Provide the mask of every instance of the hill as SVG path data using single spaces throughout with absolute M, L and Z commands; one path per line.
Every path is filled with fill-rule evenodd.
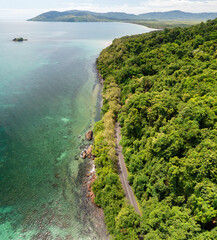
M 184 12 L 176 10 L 177 11 L 158 12 L 154 12 L 136 15 L 134 14 L 129 14 L 121 12 L 117 12 L 99 13 L 87 11 L 71 10 L 73 11 L 63 11 L 65 12 L 52 11 L 44 13 L 31 19 L 28 20 L 31 21 L 57 21 L 76 22 L 80 22 L 84 21 L 88 22 L 111 21 L 116 21 L 139 20 L 162 19 L 167 20 L 171 19 L 192 20 L 204 20 L 213 19 L 217 17 L 217 13 L 192 13 Z
M 103 21 L 122 20 L 124 20 L 128 19 L 128 20 L 137 18 L 136 17 L 136 15 L 123 13 L 117 13 L 113 12 L 105 13 L 100 13 L 85 11 L 71 10 L 73 11 L 68 11 L 62 12 L 52 11 L 44 13 L 34 18 L 28 20 L 31 21 L 63 21 L 72 22 L 77 21 L 75 22 L 85 21 L 89 22 L 90 21 L 96 22 Z
M 217 13 L 205 13 L 207 12 L 201 13 L 195 13 L 185 12 L 177 10 L 173 10 L 175 11 L 159 12 L 154 12 L 137 15 L 141 19 L 151 19 L 149 18 L 156 19 L 163 19 L 167 20 L 171 19 L 182 20 L 194 20 L 198 19 L 203 20 L 213 19 L 217 17 Z
M 93 185 L 93 189 L 95 196 L 94 202 L 104 209 L 105 219 L 109 233 L 116 239 L 121 240 L 151 239 L 202 240 L 217 240 L 217 19 L 191 27 L 168 29 L 117 39 L 108 47 L 102 51 L 97 61 L 97 67 L 104 80 L 102 115 L 102 120 L 96 123 L 94 129 L 94 151 L 97 177 Z M 139 216 L 126 200 L 121 185 L 117 169 L 117 157 L 115 153 L 115 124 L 118 120 L 121 126 L 123 154 L 129 173 L 129 181 L 137 198 L 143 215 Z

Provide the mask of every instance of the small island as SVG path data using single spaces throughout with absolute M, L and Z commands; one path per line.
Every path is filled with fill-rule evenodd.
M 18 42 L 28 41 L 28 39 L 25 39 L 21 37 L 19 38 L 15 38 L 11 41 Z

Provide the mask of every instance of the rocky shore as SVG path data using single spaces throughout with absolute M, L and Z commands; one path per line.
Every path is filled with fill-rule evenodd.
M 99 236 L 99 239 L 105 240 L 109 240 L 111 238 L 110 237 L 107 231 L 104 219 L 104 213 L 103 209 L 96 205 L 94 201 L 95 196 L 92 190 L 92 186 L 97 177 L 96 174 L 94 161 L 95 157 L 92 152 L 93 146 L 93 140 L 94 136 L 92 130 L 88 130 L 84 135 L 85 135 L 85 137 L 81 135 L 77 137 L 82 138 L 82 144 L 80 147 L 81 151 L 80 156 L 84 161 L 86 168 L 85 172 L 83 173 L 82 184 L 83 195 L 86 203 L 85 206 L 87 211 L 91 211 L 91 215 L 92 217 L 91 221 L 93 220 L 95 227 L 97 227 Z M 103 81 L 104 81 L 96 67 L 95 69 L 97 72 L 98 77 L 100 85 L 100 92 L 102 91 Z M 102 97 L 99 98 L 99 103 L 98 107 L 101 109 L 103 101 Z M 100 120 L 99 119 L 98 117 L 96 121 Z
M 100 84 L 104 85 L 103 84 L 104 80 L 98 70 L 98 77 L 100 81 Z
M 92 168 L 92 169 L 87 172 L 84 178 L 83 184 L 83 188 L 86 188 L 87 192 L 86 195 L 89 199 L 90 197 L 91 202 L 95 205 L 94 200 L 94 194 L 92 190 L 92 185 L 96 178 L 95 167 L 94 162 L 94 158 L 95 158 L 93 154 L 92 153 L 93 145 L 92 144 L 88 145 L 85 145 L 83 150 L 80 155 L 81 158 L 83 159 L 87 159 L 90 161 L 89 163 Z M 88 141 L 92 141 L 93 139 L 93 132 L 92 130 L 88 130 L 85 135 L 85 139 Z

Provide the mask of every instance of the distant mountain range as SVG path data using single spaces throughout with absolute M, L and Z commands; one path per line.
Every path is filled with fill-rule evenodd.
M 44 13 L 29 20 L 30 21 L 52 21 L 75 22 L 91 22 L 114 21 L 119 21 L 152 20 L 180 20 L 205 20 L 217 18 L 217 13 L 207 13 L 209 12 L 197 13 L 184 12 L 177 10 L 173 11 L 161 12 L 153 12 L 136 15 L 134 14 L 129 14 L 121 12 L 117 12 L 99 13 L 87 11 L 71 10 L 73 11 L 63 11 L 65 12 L 52 11 Z

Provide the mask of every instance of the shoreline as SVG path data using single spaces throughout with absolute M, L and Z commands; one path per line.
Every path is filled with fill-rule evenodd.
M 97 94 L 95 106 L 93 113 L 93 122 L 87 126 L 86 130 L 81 133 L 83 134 L 77 137 L 80 138 L 79 149 L 80 153 L 78 157 L 84 160 L 83 161 L 81 168 L 83 168 L 82 173 L 81 180 L 81 188 L 84 207 L 89 212 L 91 217 L 91 221 L 93 225 L 93 229 L 97 230 L 96 233 L 100 240 L 110 240 L 106 226 L 104 218 L 105 218 L 103 209 L 95 204 L 94 199 L 94 194 L 92 190 L 92 185 L 96 178 L 96 168 L 94 162 L 95 157 L 92 153 L 93 141 L 94 138 L 92 130 L 95 123 L 101 119 L 101 110 L 103 101 L 102 94 L 103 85 L 103 80 L 98 70 L 95 62 L 93 65 L 94 70 L 93 70 L 96 75 L 96 80 L 93 87 L 93 94 Z M 92 134 L 91 139 L 87 139 L 87 135 L 91 130 Z
M 94 72 L 95 72 L 97 77 L 97 81 L 95 83 L 94 88 L 96 88 L 97 84 L 99 88 L 98 90 L 97 97 L 97 101 L 95 107 L 95 122 L 99 121 L 100 119 L 101 121 L 101 111 L 103 103 L 103 95 L 102 97 L 103 86 L 104 80 L 101 75 L 98 69 L 97 68 L 97 62 L 96 64 L 97 58 L 93 66 Z M 98 110 L 96 109 L 99 109 L 98 114 L 99 112 L 99 116 L 97 117 L 96 111 Z
M 94 203 L 94 195 L 92 191 L 92 184 L 96 178 L 95 166 L 93 156 L 87 156 L 84 158 L 78 155 L 85 150 L 88 151 L 89 147 L 91 147 L 93 143 L 93 140 L 88 141 L 83 135 L 80 143 L 79 150 L 77 157 L 83 160 L 81 164 L 80 164 L 78 176 L 79 176 L 78 181 L 80 186 L 81 196 L 81 202 L 79 203 L 80 207 L 84 213 L 82 216 L 82 221 L 84 225 L 83 231 L 90 234 L 90 239 L 109 240 L 109 238 L 106 226 L 104 219 L 104 213 L 103 209 L 98 206 Z M 94 233 L 94 235 L 91 234 Z
M 85 176 L 91 179 L 84 180 L 83 187 L 85 182 L 88 191 L 91 192 L 90 199 L 91 197 L 91 201 L 97 208 L 102 209 L 96 205 L 93 200 L 95 196 L 94 195 L 91 188 L 91 184 L 92 185 L 96 178 L 96 167 L 94 161 L 95 157 L 92 153 L 92 148 L 94 143 L 94 139 L 93 130 L 91 130 L 95 126 L 89 126 L 89 130 L 86 131 L 85 138 L 86 141 L 90 142 L 84 146 L 82 146 L 83 151 L 81 152 L 80 157 L 89 161 L 88 164 L 90 164 L 90 168 L 86 169 Z M 93 87 L 93 92 L 96 88 L 98 84 L 99 88 L 97 94 L 97 100 L 95 106 L 94 117 L 95 121 L 93 125 L 102 118 L 100 116 L 97 117 L 97 110 L 99 106 L 99 115 L 101 114 L 101 112 L 103 101 L 102 93 L 104 80 L 98 70 L 96 60 L 93 66 L 94 71 L 96 74 L 96 79 L 95 83 Z M 92 135 L 90 139 L 87 139 L 87 135 L 90 131 L 92 132 L 91 135 Z M 88 157 L 88 151 L 91 147 L 91 150 Z M 85 157 L 81 156 L 85 153 L 87 153 Z

